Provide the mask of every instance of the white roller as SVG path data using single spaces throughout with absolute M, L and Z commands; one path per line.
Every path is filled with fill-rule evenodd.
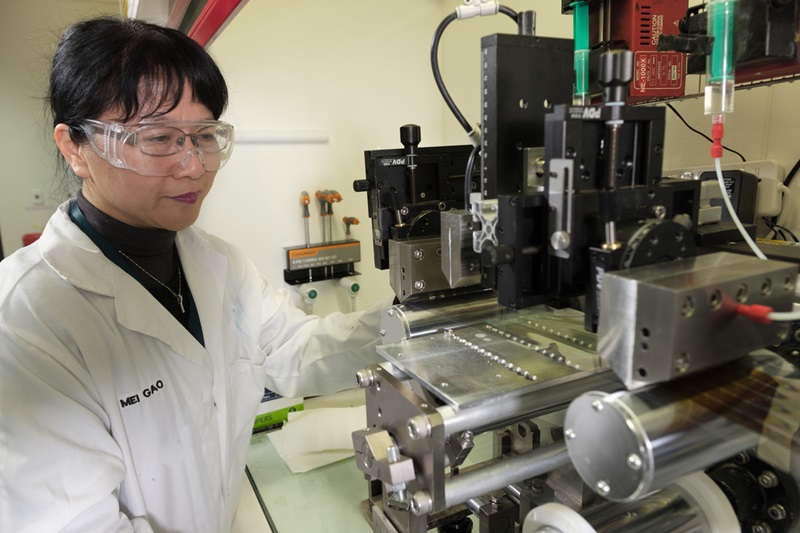
M 697 472 L 679 479 L 670 487 L 697 513 L 697 517 L 703 521 L 707 527 L 702 529 L 708 533 L 729 533 L 740 532 L 741 528 L 733 508 L 723 492 L 712 479 L 702 472 Z M 529 512 L 523 523 L 522 533 L 598 533 L 593 525 L 578 512 L 562 504 L 550 503 L 535 508 Z M 620 517 L 630 512 L 630 504 L 618 504 Z M 608 523 L 609 514 L 604 514 L 604 523 Z M 614 509 L 607 509 L 613 518 Z
M 596 533 L 596 531 L 579 513 L 568 507 L 562 504 L 554 503 L 548 503 L 537 507 L 530 511 L 523 522 L 522 533 Z
M 698 509 L 703 513 L 710 528 L 710 533 L 726 533 L 741 532 L 741 527 L 734 510 L 730 502 L 717 484 L 704 473 L 698 472 L 678 479 L 675 483 L 687 496 L 692 506 Z

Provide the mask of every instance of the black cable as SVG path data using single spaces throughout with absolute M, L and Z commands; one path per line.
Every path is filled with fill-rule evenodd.
M 769 238 L 770 233 L 774 233 L 777 238 L 780 232 L 780 237 L 785 241 L 787 240 L 785 234 L 776 229 L 776 224 L 767 217 L 762 215 L 762 221 L 768 226 L 769 230 L 765 238 Z
M 471 191 L 471 184 L 475 160 L 480 150 L 480 145 L 475 145 L 469 155 L 465 172 L 464 181 L 464 196 L 465 208 L 467 212 L 471 212 L 471 207 L 469 198 Z
M 684 124 L 687 128 L 708 140 L 708 141 L 713 143 L 713 140 L 708 136 L 702 132 L 692 127 L 682 116 L 670 103 L 666 103 L 666 105 Z M 746 158 L 740 153 L 724 145 L 723 144 L 723 148 L 728 151 L 737 155 L 741 158 L 742 162 L 746 162 Z
M 446 88 L 441 76 L 438 59 L 438 50 L 440 41 L 444 31 L 447 26 L 458 18 L 455 12 L 450 14 L 440 23 L 435 32 L 431 48 L 431 63 L 434 79 L 439 90 L 447 105 L 468 135 L 473 132 L 473 128 L 458 108 Z M 508 7 L 500 6 L 498 11 L 512 18 L 516 23 L 518 17 L 517 13 Z
M 437 86 L 446 103 L 464 130 L 469 134 L 473 129 L 456 105 L 445 86 L 441 76 L 438 61 L 438 53 L 439 43 L 446 27 L 451 23 L 458 19 L 456 13 L 451 13 L 440 23 L 435 32 L 431 50 L 431 64 L 434 77 Z
M 784 180 L 784 185 L 788 187 L 789 185 L 800 168 L 800 158 L 795 164 L 787 175 Z
M 503 14 L 505 14 L 512 18 L 514 21 L 518 23 L 518 13 L 513 10 L 512 9 L 505 6 L 500 5 L 499 8 L 499 12 Z
M 780 229 L 779 230 L 781 231 L 782 235 L 784 231 L 789 234 L 796 243 L 800 241 L 796 235 L 790 230 L 784 226 L 775 224 L 775 227 Z M 784 235 L 784 240 L 786 240 L 785 237 Z
M 784 226 L 776 224 L 768 219 L 767 217 L 762 217 L 762 220 L 766 223 L 770 230 L 770 232 L 774 232 L 777 237 L 779 234 L 784 241 L 788 241 L 785 234 L 787 234 L 792 238 L 794 242 L 800 242 L 800 240 L 791 230 Z

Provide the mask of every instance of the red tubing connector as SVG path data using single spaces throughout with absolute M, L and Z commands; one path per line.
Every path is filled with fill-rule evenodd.
M 724 133 L 724 124 L 720 122 L 716 122 L 712 124 L 711 136 L 713 143 L 711 149 L 711 158 L 721 158 L 723 154 L 722 140 Z
M 767 316 L 774 311 L 772 307 L 755 304 L 751 305 L 740 304 L 736 306 L 736 313 L 743 316 L 754 322 L 762 324 L 769 324 L 773 321 Z

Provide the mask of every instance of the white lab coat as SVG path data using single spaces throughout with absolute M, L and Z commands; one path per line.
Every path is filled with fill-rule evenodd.
M 204 348 L 139 283 L 106 258 L 68 216 L 65 203 L 51 218 L 39 241 L 0 262 L 0 531 L 9 533 L 61 531 L 218 532 L 229 530 L 237 504 L 254 417 L 265 386 L 286 396 L 328 393 L 354 384 L 354 371 L 374 360 L 379 312 L 333 316 L 323 319 L 307 316 L 292 305 L 289 291 L 271 289 L 244 255 L 227 243 L 193 228 L 179 232 L 176 240 L 184 271 L 197 305 L 205 339 Z

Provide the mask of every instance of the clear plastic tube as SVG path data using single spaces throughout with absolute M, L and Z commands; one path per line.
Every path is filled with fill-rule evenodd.
M 713 0 L 709 3 L 708 12 L 708 35 L 713 38 L 713 46 L 712 51 L 707 60 L 707 78 L 705 90 L 705 115 L 716 115 L 733 112 L 734 78 L 734 27 L 736 0 Z
M 721 191 L 723 200 L 734 223 L 745 241 L 754 253 L 759 259 L 767 259 L 763 252 L 759 249 L 746 230 L 743 226 L 733 207 L 726 191 L 719 158 L 714 158 L 716 174 Z

